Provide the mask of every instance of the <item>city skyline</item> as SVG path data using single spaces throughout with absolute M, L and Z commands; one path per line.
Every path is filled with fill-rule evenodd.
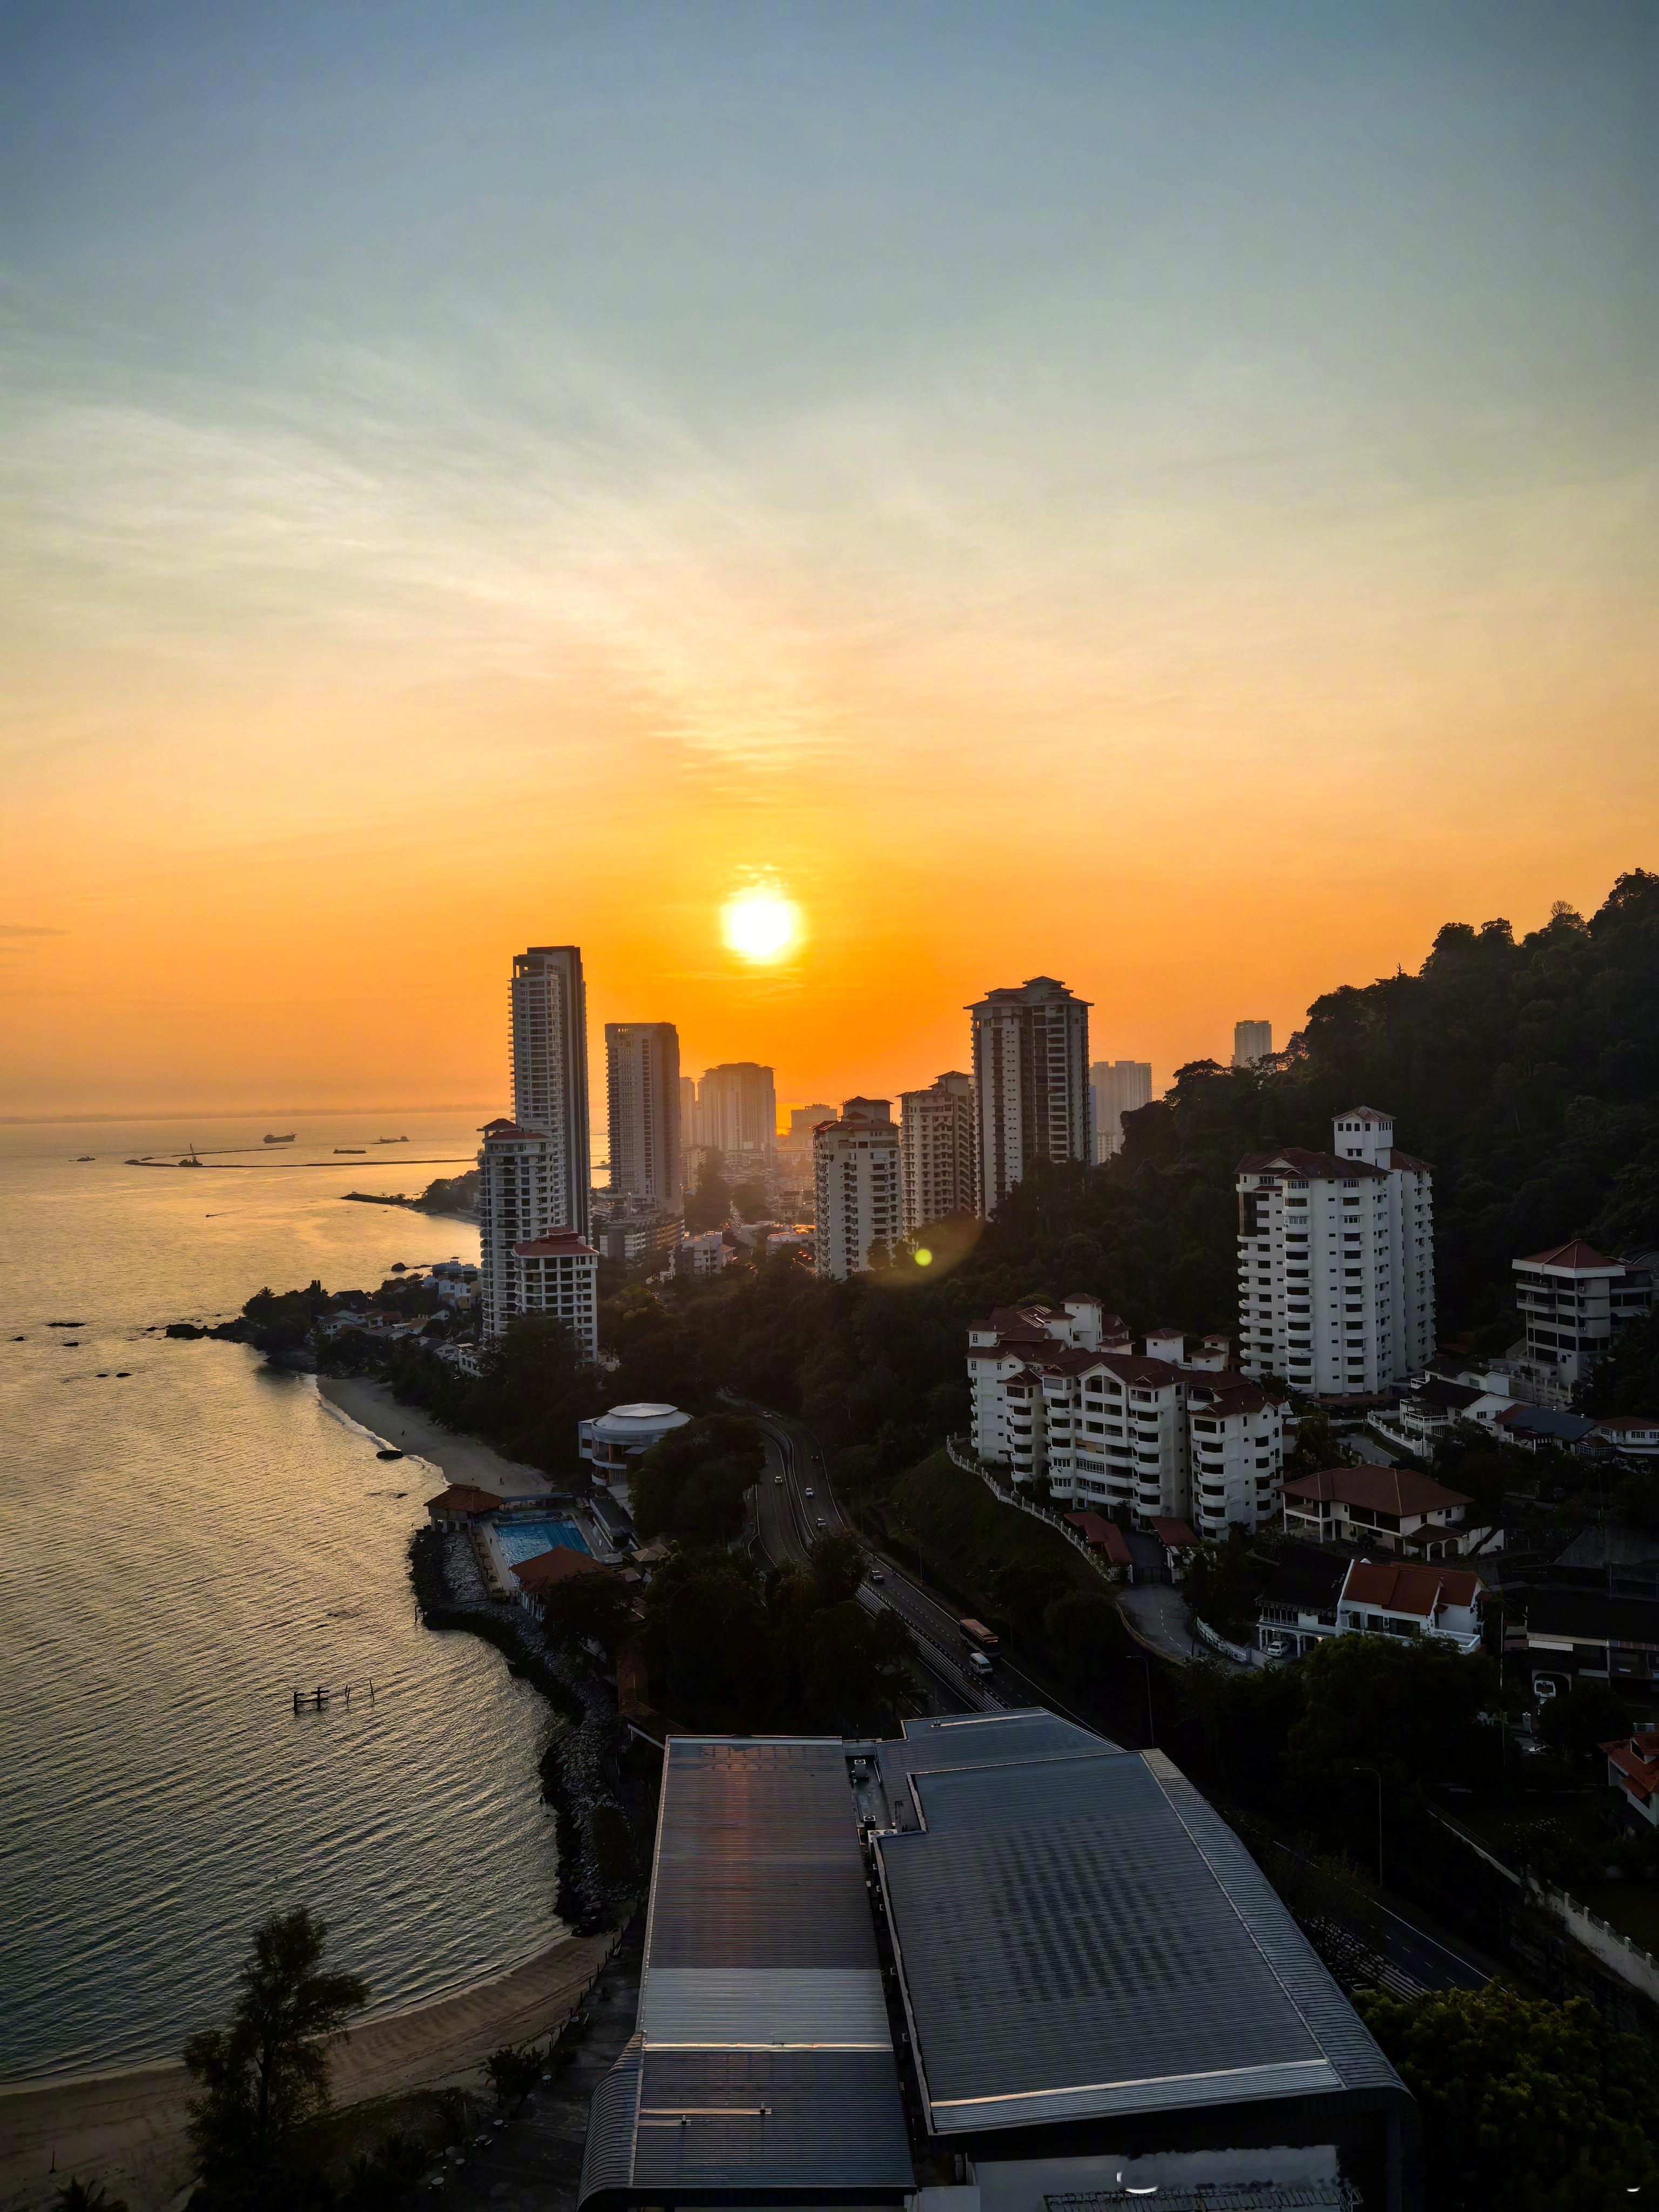
M 1553 898 L 1593 908 L 1659 813 L 1659 760 L 1649 739 L 1656 398 L 1644 297 L 1645 12 L 1623 0 L 1437 7 L 985 5 L 583 9 L 422 0 L 386 12 L 147 0 L 87 39 L 64 9 L 15 10 L 0 88 L 0 405 L 9 430 L 5 894 L 0 924 L 4 1114 L 490 1098 L 501 953 L 550 936 L 588 946 L 592 1022 L 674 1019 L 690 1066 L 755 1056 L 791 1099 L 898 1091 L 962 1060 L 957 1010 L 996 980 L 1056 969 L 1091 1004 L 1097 1045 L 1171 1070 L 1253 1014 L 1288 1036 L 1320 990 L 1418 965 L 1444 919 L 1541 926 Z

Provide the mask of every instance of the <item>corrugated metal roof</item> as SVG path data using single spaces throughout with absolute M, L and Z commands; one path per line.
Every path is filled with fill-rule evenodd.
M 1396 2081 L 1241 1844 L 1166 1759 L 1100 1751 L 1097 1753 L 917 1776 L 927 1832 L 878 1838 L 878 1850 L 934 2129 L 944 2134 L 1061 2118 L 1334 2091 L 1357 2079 Z
M 619 2057 L 596 2090 L 591 2101 L 578 2198 L 579 2203 L 604 2190 L 626 2190 L 632 2179 L 635 2136 L 643 2055 L 637 2036 Z
M 641 2007 L 640 2025 L 649 2049 L 681 2045 L 753 2048 L 763 2046 L 890 2049 L 891 2041 L 881 1974 L 877 1969 L 672 1968 L 654 1966 Z
M 908 2192 L 915 2185 L 894 2061 L 890 2053 L 649 2052 L 645 2058 L 632 2175 L 636 2189 L 741 2188 L 745 2192 L 817 2187 Z

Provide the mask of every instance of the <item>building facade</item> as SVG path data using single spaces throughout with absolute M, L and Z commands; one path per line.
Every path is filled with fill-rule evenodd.
M 1094 1063 L 1090 1072 L 1092 1102 L 1095 1160 L 1099 1164 L 1115 1157 L 1123 1146 L 1122 1118 L 1125 1113 L 1136 1110 L 1152 1103 L 1152 1064 L 1122 1060 Z
M 1546 1407 L 1570 1407 L 1575 1392 L 1609 1350 L 1614 1333 L 1630 1321 L 1645 1317 L 1651 1306 L 1651 1271 L 1647 1267 L 1602 1255 L 1580 1238 L 1514 1261 L 1516 1302 L 1524 1331 L 1525 1355 L 1514 1364 L 1518 1390 Z
M 682 1200 L 679 1050 L 677 1029 L 670 1023 L 612 1023 L 605 1024 L 610 1189 L 672 1214 Z
M 964 1073 L 951 1072 L 939 1075 L 930 1087 L 901 1094 L 901 1172 L 904 1228 L 907 1233 L 954 1213 L 970 1213 L 975 1210 L 974 1109 L 972 1079 Z
M 773 1069 L 753 1063 L 728 1063 L 708 1069 L 698 1089 L 696 1143 L 719 1151 L 734 1169 L 764 1171 L 771 1166 L 775 1140 L 776 1109 Z
M 1243 1020 L 1236 1023 L 1231 1066 L 1236 1070 L 1251 1067 L 1272 1054 L 1273 1049 L 1271 1023 L 1265 1020 Z
M 507 1321 L 517 1315 L 550 1316 L 563 1322 L 575 1337 L 580 1358 L 589 1364 L 598 1360 L 597 1289 L 598 1255 L 587 1241 L 573 1230 L 559 1229 L 520 1242 L 512 1248 Z
M 977 1210 L 988 1218 L 1014 1186 L 1037 1160 L 1089 1162 L 1092 1151 L 1088 1073 L 1088 1005 L 1053 978 L 1039 976 L 1017 988 L 997 988 L 972 1006 L 973 1087 L 976 1109 Z
M 1333 1149 L 1328 1154 L 1292 1147 L 1243 1158 L 1237 1171 L 1241 1366 L 1253 1378 L 1276 1374 L 1308 1394 L 1323 1397 L 1369 1396 L 1387 1392 L 1425 1368 L 1434 1351 L 1432 1176 L 1429 1164 L 1394 1147 L 1392 1119 L 1370 1109 L 1355 1108 L 1334 1117 Z
M 1227 1339 L 1212 1337 L 1193 1341 L 1169 1331 L 1147 1339 L 1138 1352 L 1121 1319 L 1084 1293 L 1058 1307 L 1000 1310 L 969 1328 L 968 1359 L 974 1449 L 982 1461 L 1007 1468 L 1022 1486 L 1045 1480 L 1055 1503 L 1098 1510 L 1146 1528 L 1158 1519 L 1188 1519 L 1206 1537 L 1223 1536 L 1231 1523 L 1252 1531 L 1274 1518 L 1279 1509 L 1288 1431 L 1283 1400 L 1229 1367 Z
M 838 1120 L 818 1127 L 814 1134 L 815 1272 L 821 1276 L 842 1280 L 870 1267 L 872 1248 L 891 1244 L 902 1232 L 899 1129 L 891 1121 L 884 1101 L 850 1102 Z
M 513 1118 L 520 1127 L 539 1133 L 549 1140 L 550 1223 L 574 1228 L 585 1238 L 589 1232 L 591 1176 L 585 984 L 580 948 L 569 945 L 532 947 L 514 957 L 510 989 Z

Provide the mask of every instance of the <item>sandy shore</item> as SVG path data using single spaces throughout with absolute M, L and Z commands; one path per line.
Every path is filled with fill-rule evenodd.
M 384 1443 L 430 1462 L 450 1484 L 471 1486 L 501 1495 L 541 1495 L 555 1487 L 541 1472 L 508 1461 L 483 1442 L 447 1430 L 418 1408 L 401 1405 L 386 1385 L 362 1378 L 318 1377 L 319 1391 L 327 1401 Z
M 181 2063 L 169 2062 L 131 2070 L 0 2089 L 0 2212 L 37 2212 L 55 2203 L 58 2187 L 70 2175 L 104 2182 L 112 2198 L 125 2197 L 131 2212 L 162 2212 L 190 2182 L 190 2163 L 185 2127 L 189 2083 Z M 534 1959 L 445 1999 L 366 2022 L 335 2053 L 332 2074 L 334 2102 L 344 2106 L 457 2083 L 477 2084 L 482 2059 L 505 2043 L 525 2041 L 556 2029 L 604 1962 L 611 1938 L 565 1938 Z

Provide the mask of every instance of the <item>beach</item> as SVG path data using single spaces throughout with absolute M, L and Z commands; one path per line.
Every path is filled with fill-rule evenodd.
M 0 2088 L 0 2212 L 42 2212 L 70 2175 L 104 2182 L 112 2198 L 125 2197 L 132 2212 L 163 2212 L 191 2182 L 186 2107 L 190 2086 L 181 2063 L 171 2062 L 124 2071 Z M 452 2085 L 479 2085 L 482 2060 L 503 2044 L 526 2041 L 555 2029 L 605 1961 L 612 1937 L 564 1938 L 535 1958 L 449 1996 L 362 2024 L 335 2053 L 332 2071 L 334 2103 L 344 2106 Z
M 500 1495 L 541 1495 L 555 1487 L 542 1472 L 509 1461 L 482 1441 L 448 1431 L 419 1408 L 401 1404 L 386 1385 L 364 1377 L 319 1377 L 318 1389 L 325 1401 L 385 1443 L 434 1463 L 451 1485 L 472 1486 Z

